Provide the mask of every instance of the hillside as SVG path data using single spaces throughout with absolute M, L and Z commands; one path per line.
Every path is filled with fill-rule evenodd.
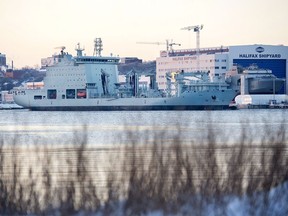
M 136 71 L 136 72 L 148 74 L 146 73 L 156 73 L 156 61 L 150 61 L 148 62 L 141 63 L 137 63 L 121 64 L 121 62 L 118 66 L 119 74 L 123 75 L 132 70 L 132 69 Z

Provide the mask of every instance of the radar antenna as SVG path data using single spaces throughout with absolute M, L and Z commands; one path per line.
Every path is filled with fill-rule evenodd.
M 58 46 L 60 47 L 55 47 L 55 49 L 61 49 L 61 53 L 62 52 L 67 48 L 64 46 Z
M 101 56 L 101 52 L 103 49 L 102 39 L 100 38 L 95 38 L 94 43 L 94 51 L 93 55 L 96 56 Z
M 198 72 L 200 68 L 198 67 L 200 66 L 199 63 L 200 47 L 200 30 L 204 29 L 203 28 L 203 23 L 202 25 L 188 26 L 180 29 L 183 30 L 189 30 L 187 31 L 194 30 L 192 31 L 196 32 L 196 48 L 197 64 L 197 68 Z
M 67 48 L 65 46 L 61 46 L 59 47 L 55 47 L 55 49 L 61 49 L 61 52 L 60 50 L 62 57 L 64 54 L 64 50 Z

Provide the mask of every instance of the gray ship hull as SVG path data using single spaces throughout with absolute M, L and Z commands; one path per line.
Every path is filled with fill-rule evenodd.
M 159 110 L 218 110 L 229 109 L 230 102 L 235 98 L 238 93 L 237 90 L 228 89 L 219 91 L 189 92 L 183 94 L 179 97 L 166 97 L 144 98 L 101 98 L 87 99 L 64 99 L 60 98 L 54 99 L 49 99 L 35 100 L 34 96 L 39 94 L 39 92 L 26 90 L 25 95 L 14 95 L 15 102 L 20 105 L 31 110 L 40 111 L 136 111 Z
M 180 106 L 176 105 L 172 106 L 163 106 L 159 105 L 157 106 L 89 106 L 91 107 L 83 106 L 76 106 L 72 107 L 66 106 L 56 107 L 30 107 L 29 109 L 33 111 L 171 111 L 175 110 L 179 111 L 192 110 L 225 110 L 230 109 L 230 105 L 192 105 Z

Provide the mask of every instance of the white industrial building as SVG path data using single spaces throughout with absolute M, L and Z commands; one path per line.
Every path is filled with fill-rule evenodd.
M 183 71 L 188 72 L 200 70 L 203 71 L 209 71 L 211 76 L 218 76 L 230 70 L 233 65 L 237 64 L 237 66 L 244 68 L 248 67 L 252 65 L 256 65 L 260 68 L 269 69 L 279 78 L 284 78 L 288 81 L 288 46 L 278 45 L 262 45 L 257 44 L 253 45 L 244 45 L 224 47 L 225 46 L 217 47 L 203 48 L 199 49 L 199 55 L 197 55 L 197 49 L 161 51 L 160 56 L 156 60 L 156 81 L 160 89 L 166 89 L 166 73 Z M 287 81 L 282 93 L 287 93 L 288 86 Z M 199 56 L 199 59 L 196 57 Z

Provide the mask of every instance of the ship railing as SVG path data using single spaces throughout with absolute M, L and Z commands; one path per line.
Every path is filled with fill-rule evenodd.
M 117 94 L 105 94 L 101 93 L 103 94 L 95 93 L 93 94 L 89 94 L 89 98 L 92 99 L 106 98 L 110 98 L 117 97 Z

